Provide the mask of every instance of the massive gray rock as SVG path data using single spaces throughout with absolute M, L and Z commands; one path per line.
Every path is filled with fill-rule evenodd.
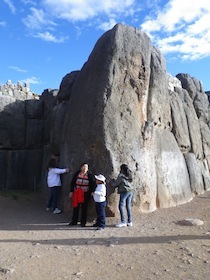
M 47 89 L 46 88 L 40 97 L 40 101 L 43 103 L 44 111 L 44 143 L 50 143 L 51 140 L 50 137 L 51 134 L 52 112 L 55 105 L 56 107 L 57 101 L 58 90 Z
M 210 91 L 207 91 L 205 92 L 208 98 L 209 103 L 210 101 Z
M 137 29 L 124 25 L 118 24 L 111 30 L 107 32 L 100 38 L 72 86 L 60 144 L 60 151 L 61 163 L 67 163 L 73 171 L 82 161 L 88 161 L 93 172 L 96 173 L 101 172 L 107 177 L 117 177 L 121 163 L 127 163 L 134 173 L 135 195 L 135 202 L 142 211 L 153 211 L 158 207 L 166 207 L 175 206 L 190 201 L 196 193 L 202 193 L 205 189 L 209 189 L 209 172 L 207 163 L 209 158 L 208 145 L 203 143 L 204 139 L 209 143 L 208 134 L 204 126 L 209 121 L 207 113 L 207 106 L 203 107 L 205 96 L 200 82 L 196 79 L 187 74 L 178 74 L 176 79 L 171 77 L 166 72 L 164 59 L 160 52 L 153 46 L 147 35 Z M 109 208 L 115 211 L 116 207 L 116 202 L 111 191 L 108 186 L 109 196 Z M 196 175 L 198 171 L 199 178 L 195 181 Z M 198 166 L 195 170 L 192 166 Z
M 188 126 L 188 123 L 182 99 L 180 95 L 176 92 L 171 90 L 170 95 L 171 108 L 172 120 L 173 126 L 172 131 L 176 139 L 178 145 L 182 153 L 188 153 L 191 149 L 191 144 Z M 179 112 L 178 114 L 176 113 Z
M 167 130 L 163 131 L 159 130 L 156 133 L 157 146 L 156 149 L 156 169 L 158 181 L 157 182 L 157 195 L 156 206 L 161 208 L 175 206 L 189 201 L 193 198 L 192 192 L 190 187 L 190 183 L 188 171 L 184 157 L 180 150 L 173 134 Z
M 24 101 L 18 100 L 12 97 L 7 96 L 3 96 L 1 99 L 0 106 L 0 114 L 1 112 L 0 125 L 1 130 L 0 137 L 0 144 L 2 148 L 7 149 L 18 149 L 24 145 L 25 143 L 25 121 L 24 117 L 25 111 L 25 106 Z
M 201 120 L 200 123 L 200 128 L 202 141 L 203 147 L 204 157 L 207 161 L 209 167 L 210 169 L 210 131 L 208 126 L 207 123 L 206 123 Z
M 81 71 L 74 71 L 70 73 L 69 73 L 62 79 L 59 90 L 58 95 L 58 97 L 57 95 L 59 101 L 68 100 L 69 100 L 71 93 L 72 87 L 75 81 L 75 80 L 80 72 Z
M 186 155 L 185 153 L 185 158 L 187 166 L 188 171 L 189 173 L 190 185 L 192 193 L 198 195 L 203 193 L 204 189 L 204 184 L 202 174 L 202 161 L 201 163 L 198 159 L 197 161 L 195 154 L 191 153 L 187 153 Z
M 66 101 L 62 101 L 61 103 L 56 104 L 53 108 L 51 113 L 50 128 L 50 138 L 51 150 L 54 155 L 59 156 L 60 154 L 60 147 L 61 137 L 63 129 L 63 125 L 66 113 L 67 107 L 68 105 Z
M 6 175 L 0 177 L 0 188 L 12 186 L 16 188 L 26 183 L 32 188 L 39 184 L 44 188 L 46 184 L 46 168 L 47 162 L 51 156 L 57 156 L 61 167 L 69 166 L 71 173 L 62 177 L 62 200 L 63 208 L 67 209 L 66 202 L 68 198 L 69 186 L 73 173 L 77 170 L 82 162 L 88 162 L 93 173 L 103 173 L 108 179 L 117 177 L 121 163 L 127 163 L 133 172 L 135 189 L 134 194 L 134 203 L 142 211 L 148 212 L 161 208 L 174 206 L 188 202 L 196 195 L 210 189 L 210 135 L 209 126 L 210 122 L 209 107 L 201 82 L 187 74 L 179 74 L 175 77 L 170 76 L 166 71 L 164 58 L 158 49 L 153 46 L 149 37 L 140 30 L 118 23 L 113 29 L 108 31 L 99 39 L 85 64 L 80 71 L 74 71 L 66 75 L 62 80 L 59 91 L 55 90 L 45 90 L 39 100 L 28 101 L 21 96 L 20 100 L 10 94 L 5 97 L 5 90 L 2 90 L 1 112 L 0 125 L 0 164 L 2 172 Z M 117 196 L 113 189 L 107 185 L 108 215 L 114 215 L 117 210 Z M 15 166 L 19 163 L 21 170 L 25 170 L 24 180 L 18 177 L 20 169 L 16 173 Z M 37 172 L 32 172 L 28 165 L 30 156 L 34 157 L 33 165 Z M 17 181 L 7 181 L 12 171 Z M 14 122 L 24 122 L 18 124 L 18 130 L 15 129 Z M 17 112 L 12 116 L 15 107 Z M 4 118 L 9 125 L 5 126 Z
M 149 89 L 146 93 L 147 98 L 146 107 L 147 109 L 146 114 L 146 120 L 153 122 L 155 126 L 157 126 L 162 129 L 167 129 L 171 130 L 172 128 L 171 110 L 170 101 L 170 97 L 168 91 L 168 76 L 166 72 L 164 59 L 161 53 L 154 46 L 149 54 L 151 57 L 151 63 L 146 67 L 150 67 L 151 71 L 149 83 Z
M 197 85 L 199 83 L 195 83 L 193 78 L 191 77 L 187 74 L 179 73 L 181 74 L 176 75 L 176 76 L 181 82 L 183 89 L 186 89 L 188 92 L 193 101 L 194 101 L 194 99 L 197 93 L 197 89 L 200 93 L 201 87 L 198 88 Z

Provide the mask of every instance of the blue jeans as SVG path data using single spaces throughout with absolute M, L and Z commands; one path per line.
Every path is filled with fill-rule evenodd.
M 106 224 L 106 215 L 105 213 L 106 201 L 102 202 L 95 202 L 95 207 L 97 215 L 97 221 L 96 223 L 98 227 L 105 228 Z
M 58 192 L 58 188 L 60 187 L 57 186 L 53 186 L 55 187 L 51 187 L 50 190 L 50 196 L 47 207 L 50 208 L 52 208 L 54 210 L 56 207 L 57 209 Z
M 120 194 L 119 209 L 121 218 L 121 222 L 123 223 L 127 223 L 126 222 L 124 214 L 124 205 L 126 205 L 127 214 L 128 222 L 128 223 L 132 222 L 131 204 L 131 202 L 133 194 L 132 192 L 126 192 L 128 193 L 124 193 Z

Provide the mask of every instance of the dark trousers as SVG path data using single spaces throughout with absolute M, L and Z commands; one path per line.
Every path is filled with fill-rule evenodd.
M 97 217 L 97 221 L 96 223 L 98 227 L 105 228 L 106 224 L 106 215 L 105 213 L 106 201 L 102 202 L 95 202 L 95 206 Z
M 81 217 L 80 221 L 82 226 L 86 225 L 87 219 L 87 214 L 90 197 L 90 193 L 89 192 L 85 192 L 84 195 L 84 203 L 80 203 L 77 207 L 73 208 L 72 224 L 75 225 L 77 224 L 79 219 L 79 214 L 81 208 Z
M 53 208 L 51 209 L 55 210 L 53 209 L 57 208 L 58 195 L 58 188 L 60 187 L 56 186 L 53 186 L 55 187 L 51 187 L 50 190 L 50 198 L 49 198 L 47 207 L 49 208 Z

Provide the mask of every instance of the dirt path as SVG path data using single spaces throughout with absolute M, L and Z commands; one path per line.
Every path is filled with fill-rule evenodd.
M 206 192 L 189 203 L 175 208 L 163 209 L 147 214 L 134 214 L 134 227 L 120 229 L 113 227 L 118 218 L 107 218 L 107 228 L 102 231 L 96 231 L 89 223 L 86 228 L 66 226 L 68 219 L 65 214 L 55 215 L 45 211 L 45 199 L 36 194 L 29 198 L 15 200 L 11 198 L 0 197 L 0 279 L 16 280 L 52 280 L 56 279 L 113 280 L 145 279 L 158 280 L 210 280 L 210 192 Z M 175 223 L 190 218 L 205 221 L 203 226 L 186 226 Z

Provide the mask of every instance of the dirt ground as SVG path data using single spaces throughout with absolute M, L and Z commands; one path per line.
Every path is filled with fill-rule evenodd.
M 55 215 L 45 210 L 46 200 L 39 194 L 34 194 L 27 197 L 0 197 L 0 279 L 17 280 L 52 280 L 56 279 L 111 280 L 147 279 L 154 280 L 205 280 L 210 279 L 210 191 L 194 198 L 191 202 L 174 208 L 158 210 L 152 213 L 133 213 L 133 228 L 115 228 L 114 224 L 118 222 L 118 218 L 107 218 L 107 226 L 105 230 L 97 231 L 89 224 L 84 228 L 79 226 L 73 227 L 66 226 L 69 219 L 65 213 Z M 198 219 L 203 221 L 204 225 L 196 225 L 192 226 L 179 224 L 185 219 Z

